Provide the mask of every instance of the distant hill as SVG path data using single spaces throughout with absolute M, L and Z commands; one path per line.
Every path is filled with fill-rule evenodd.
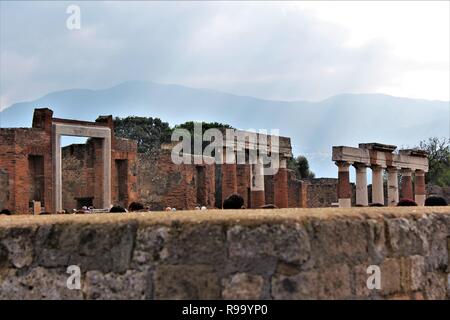
M 33 101 L 17 103 L 0 112 L 1 127 L 30 127 L 33 109 L 40 107 L 51 107 L 56 117 L 95 120 L 97 116 L 110 114 L 121 117 L 130 115 L 158 117 L 172 125 L 191 120 L 225 123 L 240 129 L 272 129 L 280 129 L 280 134 L 291 137 L 295 154 L 302 154 L 306 155 L 316 176 L 337 176 L 337 169 L 331 161 L 331 146 L 336 145 L 346 145 L 355 146 L 360 142 L 377 142 L 395 144 L 399 146 L 415 146 L 418 142 L 431 136 L 449 137 L 450 109 L 449 102 L 408 99 L 379 94 L 341 94 L 319 102 L 297 101 L 293 102 L 264 100 L 251 97 L 241 96 L 205 89 L 198 89 L 177 85 L 159 84 L 151 82 L 128 82 L 103 90 L 76 89 L 54 92 Z

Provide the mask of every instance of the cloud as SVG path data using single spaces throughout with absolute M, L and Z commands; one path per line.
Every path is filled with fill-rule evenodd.
M 431 98 L 445 95 L 442 68 L 438 67 L 438 75 L 429 72 L 429 62 L 420 65 L 415 62 L 408 63 L 393 52 L 395 48 L 382 38 L 370 39 L 355 46 L 347 45 L 353 33 L 346 26 L 324 20 L 309 10 L 288 3 L 258 2 L 168 2 L 114 2 L 80 2 L 82 29 L 70 31 L 66 27 L 66 8 L 71 2 L 1 2 L 0 55 L 1 107 L 16 101 L 33 99 L 52 91 L 73 88 L 105 88 L 127 80 L 148 80 L 217 89 L 243 95 L 282 100 L 319 100 L 342 92 L 380 92 L 383 88 L 391 93 L 400 92 L 413 95 L 423 81 L 409 81 L 414 90 L 399 90 L 408 74 L 421 67 L 431 83 L 435 75 L 442 85 L 423 98 Z M 448 61 L 444 61 L 438 66 L 448 66 Z

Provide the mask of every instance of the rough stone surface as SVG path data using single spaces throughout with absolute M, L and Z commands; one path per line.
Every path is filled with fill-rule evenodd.
M 218 299 L 220 296 L 220 291 L 219 278 L 212 268 L 200 265 L 196 266 L 168 265 L 157 267 L 154 277 L 154 299 Z
M 149 272 L 138 272 L 129 270 L 124 274 L 118 274 L 112 273 L 104 274 L 98 271 L 89 271 L 86 273 L 84 291 L 87 299 L 133 299 L 135 300 L 148 298 L 150 294 L 149 289 L 149 283 L 151 283 Z
M 222 299 L 252 299 L 257 300 L 262 298 L 262 293 L 264 281 L 263 277 L 257 275 L 253 275 L 244 273 L 240 273 L 231 276 L 231 277 L 222 281 L 223 288 L 222 295 Z
M 450 295 L 449 275 L 450 227 L 450 208 L 424 207 L 384 208 L 244 210 L 219 210 L 116 214 L 21 216 L 0 216 L 0 299 L 416 299 L 448 299 Z M 67 268 L 71 265 L 79 265 L 81 273 L 81 290 L 67 289 Z M 368 289 L 366 284 L 368 279 L 367 268 L 372 265 L 379 266 L 381 273 L 381 289 Z

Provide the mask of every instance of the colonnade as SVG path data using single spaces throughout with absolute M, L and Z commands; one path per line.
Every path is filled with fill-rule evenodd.
M 342 146 L 333 147 L 333 159 L 338 168 L 338 185 L 337 189 L 338 197 L 338 202 L 340 207 L 351 207 L 351 202 L 352 192 L 349 174 L 350 166 L 354 167 L 356 171 L 356 206 L 368 206 L 367 168 L 372 171 L 372 204 L 386 204 L 389 206 L 395 206 L 399 202 L 399 198 L 413 200 L 420 206 L 424 205 L 426 196 L 425 173 L 428 172 L 428 160 L 427 155 L 424 151 L 413 149 L 404 149 L 394 153 L 396 146 L 376 143 L 368 143 L 364 144 L 359 144 L 358 148 Z M 387 172 L 387 201 L 385 201 L 384 182 L 384 173 Z M 401 174 L 401 185 L 399 188 L 399 174 Z M 413 185 L 413 174 L 414 176 L 414 188 Z
M 425 171 L 420 169 L 402 168 L 391 166 L 384 167 L 380 165 L 368 165 L 364 163 L 339 161 L 335 161 L 338 168 L 338 201 L 340 207 L 351 207 L 351 202 L 352 192 L 349 175 L 350 166 L 354 166 L 356 173 L 356 206 L 369 206 L 367 180 L 367 169 L 370 168 L 372 175 L 372 204 L 385 204 L 384 179 L 384 172 L 387 172 L 387 206 L 396 206 L 399 201 L 400 196 L 405 199 L 413 199 L 420 206 L 424 205 L 426 195 L 425 178 Z M 398 178 L 400 172 L 401 174 L 401 184 L 400 189 Z M 413 173 L 414 175 L 414 189 L 413 186 Z

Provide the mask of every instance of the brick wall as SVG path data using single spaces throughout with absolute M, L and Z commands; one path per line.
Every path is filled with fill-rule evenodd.
M 7 175 L 8 179 L 7 189 L 1 191 L 3 200 L 3 207 L 19 213 L 29 213 L 29 202 L 33 200 L 38 200 L 44 205 L 46 210 L 51 211 L 52 207 L 52 178 L 51 143 L 50 132 L 34 128 L 16 128 L 14 129 L 0 129 L 0 170 L 2 170 L 4 176 Z M 35 174 L 32 174 L 33 167 L 30 163 L 31 157 L 35 156 L 42 157 L 41 164 L 38 169 L 38 174 L 43 177 L 40 181 L 43 185 L 41 192 L 34 192 L 37 187 L 36 183 Z M 39 199 L 33 197 L 37 194 L 41 195 Z
M 10 196 L 9 181 L 9 177 L 8 172 L 4 169 L 0 169 L 0 210 L 4 209 L 4 208 L 8 207 L 9 198 Z
M 174 164 L 171 158 L 171 150 L 163 150 L 153 154 L 139 154 L 137 164 L 137 181 L 138 199 L 153 210 L 161 210 L 168 206 L 180 209 L 192 209 L 198 205 L 203 205 L 210 208 L 215 206 L 215 165 Z
M 332 203 L 338 203 L 337 190 L 338 180 L 334 178 L 316 178 L 308 180 L 309 184 L 307 187 L 307 195 L 308 199 L 307 203 L 309 208 L 326 207 L 331 207 Z M 351 192 L 352 196 L 351 201 L 354 206 L 356 202 L 356 191 L 354 183 L 351 183 Z

